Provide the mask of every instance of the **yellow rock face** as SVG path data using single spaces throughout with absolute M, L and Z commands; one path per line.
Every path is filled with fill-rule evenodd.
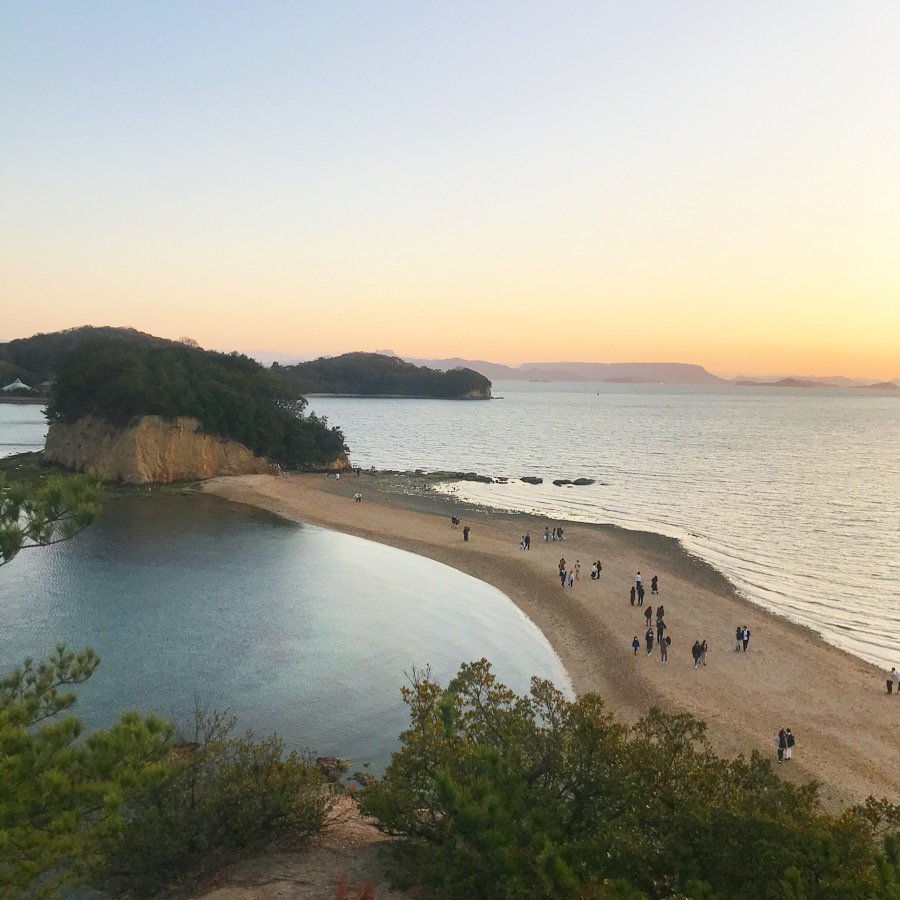
M 47 435 L 43 458 L 73 471 L 102 470 L 107 480 L 129 483 L 165 482 L 203 479 L 221 475 L 272 474 L 276 470 L 267 460 L 257 457 L 241 443 L 200 432 L 197 419 L 185 417 L 166 419 L 156 416 L 145 416 L 129 427 L 119 428 L 99 419 L 87 416 L 73 424 L 52 424 Z

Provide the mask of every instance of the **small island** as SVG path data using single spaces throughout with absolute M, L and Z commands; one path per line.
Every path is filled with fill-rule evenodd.
M 288 384 L 245 355 L 202 350 L 193 340 L 171 341 L 130 329 L 86 327 L 0 344 L 0 357 L 10 370 L 31 373 L 36 381 L 51 383 L 46 414 L 50 423 L 43 459 L 74 471 L 101 469 L 109 480 L 135 483 L 166 482 L 228 474 L 258 474 L 276 471 L 276 465 L 298 468 L 348 465 L 343 434 L 320 417 L 305 413 L 306 400 Z
M 461 367 L 445 371 L 418 366 L 396 357 L 376 353 L 354 352 L 334 357 L 325 357 L 291 366 L 284 366 L 274 363 L 271 371 L 295 391 L 307 395 L 322 394 L 344 396 L 454 399 L 491 399 L 491 380 L 471 369 Z

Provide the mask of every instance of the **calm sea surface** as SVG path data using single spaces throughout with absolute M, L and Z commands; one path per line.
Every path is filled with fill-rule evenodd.
M 752 600 L 818 630 L 827 640 L 878 664 L 900 665 L 900 397 L 871 390 L 499 383 L 493 389 L 503 400 L 476 402 L 315 398 L 310 405 L 344 430 L 355 464 L 388 468 L 471 471 L 497 476 L 545 478 L 544 485 L 458 483 L 458 494 L 468 499 L 498 507 L 663 533 L 680 539 L 686 549 L 718 567 Z M 591 477 L 598 482 L 588 487 L 554 487 L 552 479 Z
M 0 403 L 0 458 L 18 453 L 42 450 L 47 430 L 47 423 L 43 414 L 44 406 L 37 404 L 24 404 Z
M 162 496 L 109 501 L 98 521 L 70 543 L 22 553 L 0 571 L 0 673 L 5 673 L 30 655 L 42 659 L 62 639 L 74 648 L 92 644 L 103 658 L 99 671 L 79 691 L 78 711 L 90 727 L 111 724 L 120 709 L 134 707 L 184 719 L 197 701 L 211 709 L 230 706 L 240 727 L 264 735 L 277 731 L 291 748 L 308 747 L 320 754 L 344 756 L 380 772 L 409 720 L 399 692 L 411 667 L 429 664 L 445 684 L 463 662 L 488 656 L 500 678 L 519 691 L 527 690 L 531 674 L 549 678 L 571 696 L 571 688 L 562 665 L 539 630 L 499 591 L 453 569 L 409 553 L 315 527 L 295 525 L 261 511 L 208 496 Z

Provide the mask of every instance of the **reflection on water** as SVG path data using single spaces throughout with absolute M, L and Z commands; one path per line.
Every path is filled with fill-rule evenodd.
M 445 683 L 462 662 L 487 656 L 503 679 L 519 691 L 527 690 L 531 674 L 547 677 L 572 694 L 564 670 L 539 630 L 499 591 L 446 566 L 395 549 L 310 526 L 298 526 L 257 510 L 206 496 L 109 501 L 99 521 L 69 544 L 22 553 L 4 569 L 0 589 L 0 671 L 8 670 L 28 655 L 42 657 L 61 639 L 76 647 L 92 644 L 104 660 L 97 674 L 79 690 L 79 712 L 91 726 L 109 724 L 121 708 L 135 707 L 183 718 L 197 699 L 212 708 L 230 706 L 241 727 L 282 735 L 290 746 L 372 763 L 375 771 L 385 764 L 408 720 L 399 693 L 410 667 L 430 664 Z

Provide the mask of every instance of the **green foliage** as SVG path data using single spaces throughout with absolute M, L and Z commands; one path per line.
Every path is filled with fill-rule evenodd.
M 705 724 L 684 714 L 665 714 L 656 709 L 630 729 L 612 720 L 595 694 L 569 702 L 547 682 L 534 679 L 529 696 L 519 697 L 497 682 L 486 660 L 464 666 L 445 690 L 419 672 L 404 693 L 412 721 L 383 780 L 370 786 L 363 797 L 364 812 L 378 817 L 384 828 L 403 837 L 401 861 L 413 881 L 430 885 L 443 898 L 530 900 L 540 898 L 693 898 L 697 900 L 769 900 L 773 898 L 819 900 L 894 898 L 898 889 L 895 836 L 900 810 L 887 804 L 873 807 L 869 820 L 856 809 L 835 817 L 820 809 L 815 784 L 796 787 L 775 777 L 770 765 L 757 756 L 727 760 L 717 757 L 705 742 Z
M 71 715 L 58 718 L 75 704 L 75 694 L 66 688 L 85 682 L 99 665 L 99 656 L 90 648 L 75 654 L 61 643 L 47 660 L 36 665 L 31 658 L 0 681 L 0 900 L 19 898 L 43 875 L 42 889 L 49 891 L 60 882 L 77 880 L 101 859 L 109 838 L 122 826 L 125 803 L 163 780 L 171 769 L 166 759 L 171 743 L 171 726 L 160 718 L 125 711 L 111 729 L 93 732 L 81 741 L 81 722 Z
M 103 492 L 103 481 L 98 475 L 92 473 L 80 475 L 56 475 L 38 483 L 22 481 L 7 486 L 4 474 L 0 474 L 0 566 L 10 562 L 20 550 L 49 545 L 70 539 L 94 521 L 100 510 L 100 502 Z
M 374 353 L 354 352 L 290 366 L 273 365 L 272 371 L 300 393 L 323 393 L 416 396 L 440 398 L 461 398 L 474 391 L 488 395 L 492 384 L 485 376 L 466 368 L 458 368 L 447 372 L 416 366 L 401 359 Z
M 0 682 L 0 900 L 16 900 L 37 890 L 50 895 L 63 883 L 84 883 L 142 896 L 176 885 L 184 886 L 237 856 L 272 844 L 293 842 L 320 829 L 336 798 L 331 786 L 323 786 L 317 769 L 295 753 L 285 755 L 282 741 L 276 735 L 261 741 L 229 737 L 235 721 L 222 715 L 196 717 L 195 741 L 173 745 L 173 725 L 157 716 L 125 711 L 113 727 L 83 736 L 79 719 L 62 715 L 77 702 L 72 688 L 90 679 L 99 664 L 99 656 L 90 647 L 76 654 L 61 643 L 47 660 L 36 665 L 30 658 Z
M 249 732 L 244 738 L 228 737 L 235 721 L 217 713 L 208 719 L 201 711 L 196 718 L 196 740 L 182 746 L 183 764 L 175 776 L 155 788 L 129 807 L 126 822 L 115 845 L 111 849 L 101 878 L 105 886 L 146 896 L 177 886 L 184 886 L 215 870 L 222 863 L 273 844 L 292 843 L 319 830 L 336 798 L 330 786 L 322 786 L 319 770 L 297 754 L 284 755 L 283 742 L 275 736 L 255 742 Z
M 342 433 L 314 415 L 304 415 L 305 400 L 253 360 L 236 353 L 226 354 L 203 350 L 183 343 L 129 340 L 117 335 L 93 334 L 60 359 L 47 413 L 50 421 L 73 422 L 86 416 L 96 416 L 118 426 L 126 426 L 138 416 L 156 415 L 168 418 L 188 416 L 198 419 L 204 431 L 241 442 L 257 454 L 292 467 L 329 463 L 345 450 Z
M 28 338 L 18 339 L 0 344 L 0 382 L 5 384 L 18 377 L 33 388 L 53 379 L 63 358 L 86 343 L 97 338 L 114 337 L 148 345 L 162 346 L 174 343 L 130 328 L 123 328 L 83 326 L 50 333 L 40 333 Z

